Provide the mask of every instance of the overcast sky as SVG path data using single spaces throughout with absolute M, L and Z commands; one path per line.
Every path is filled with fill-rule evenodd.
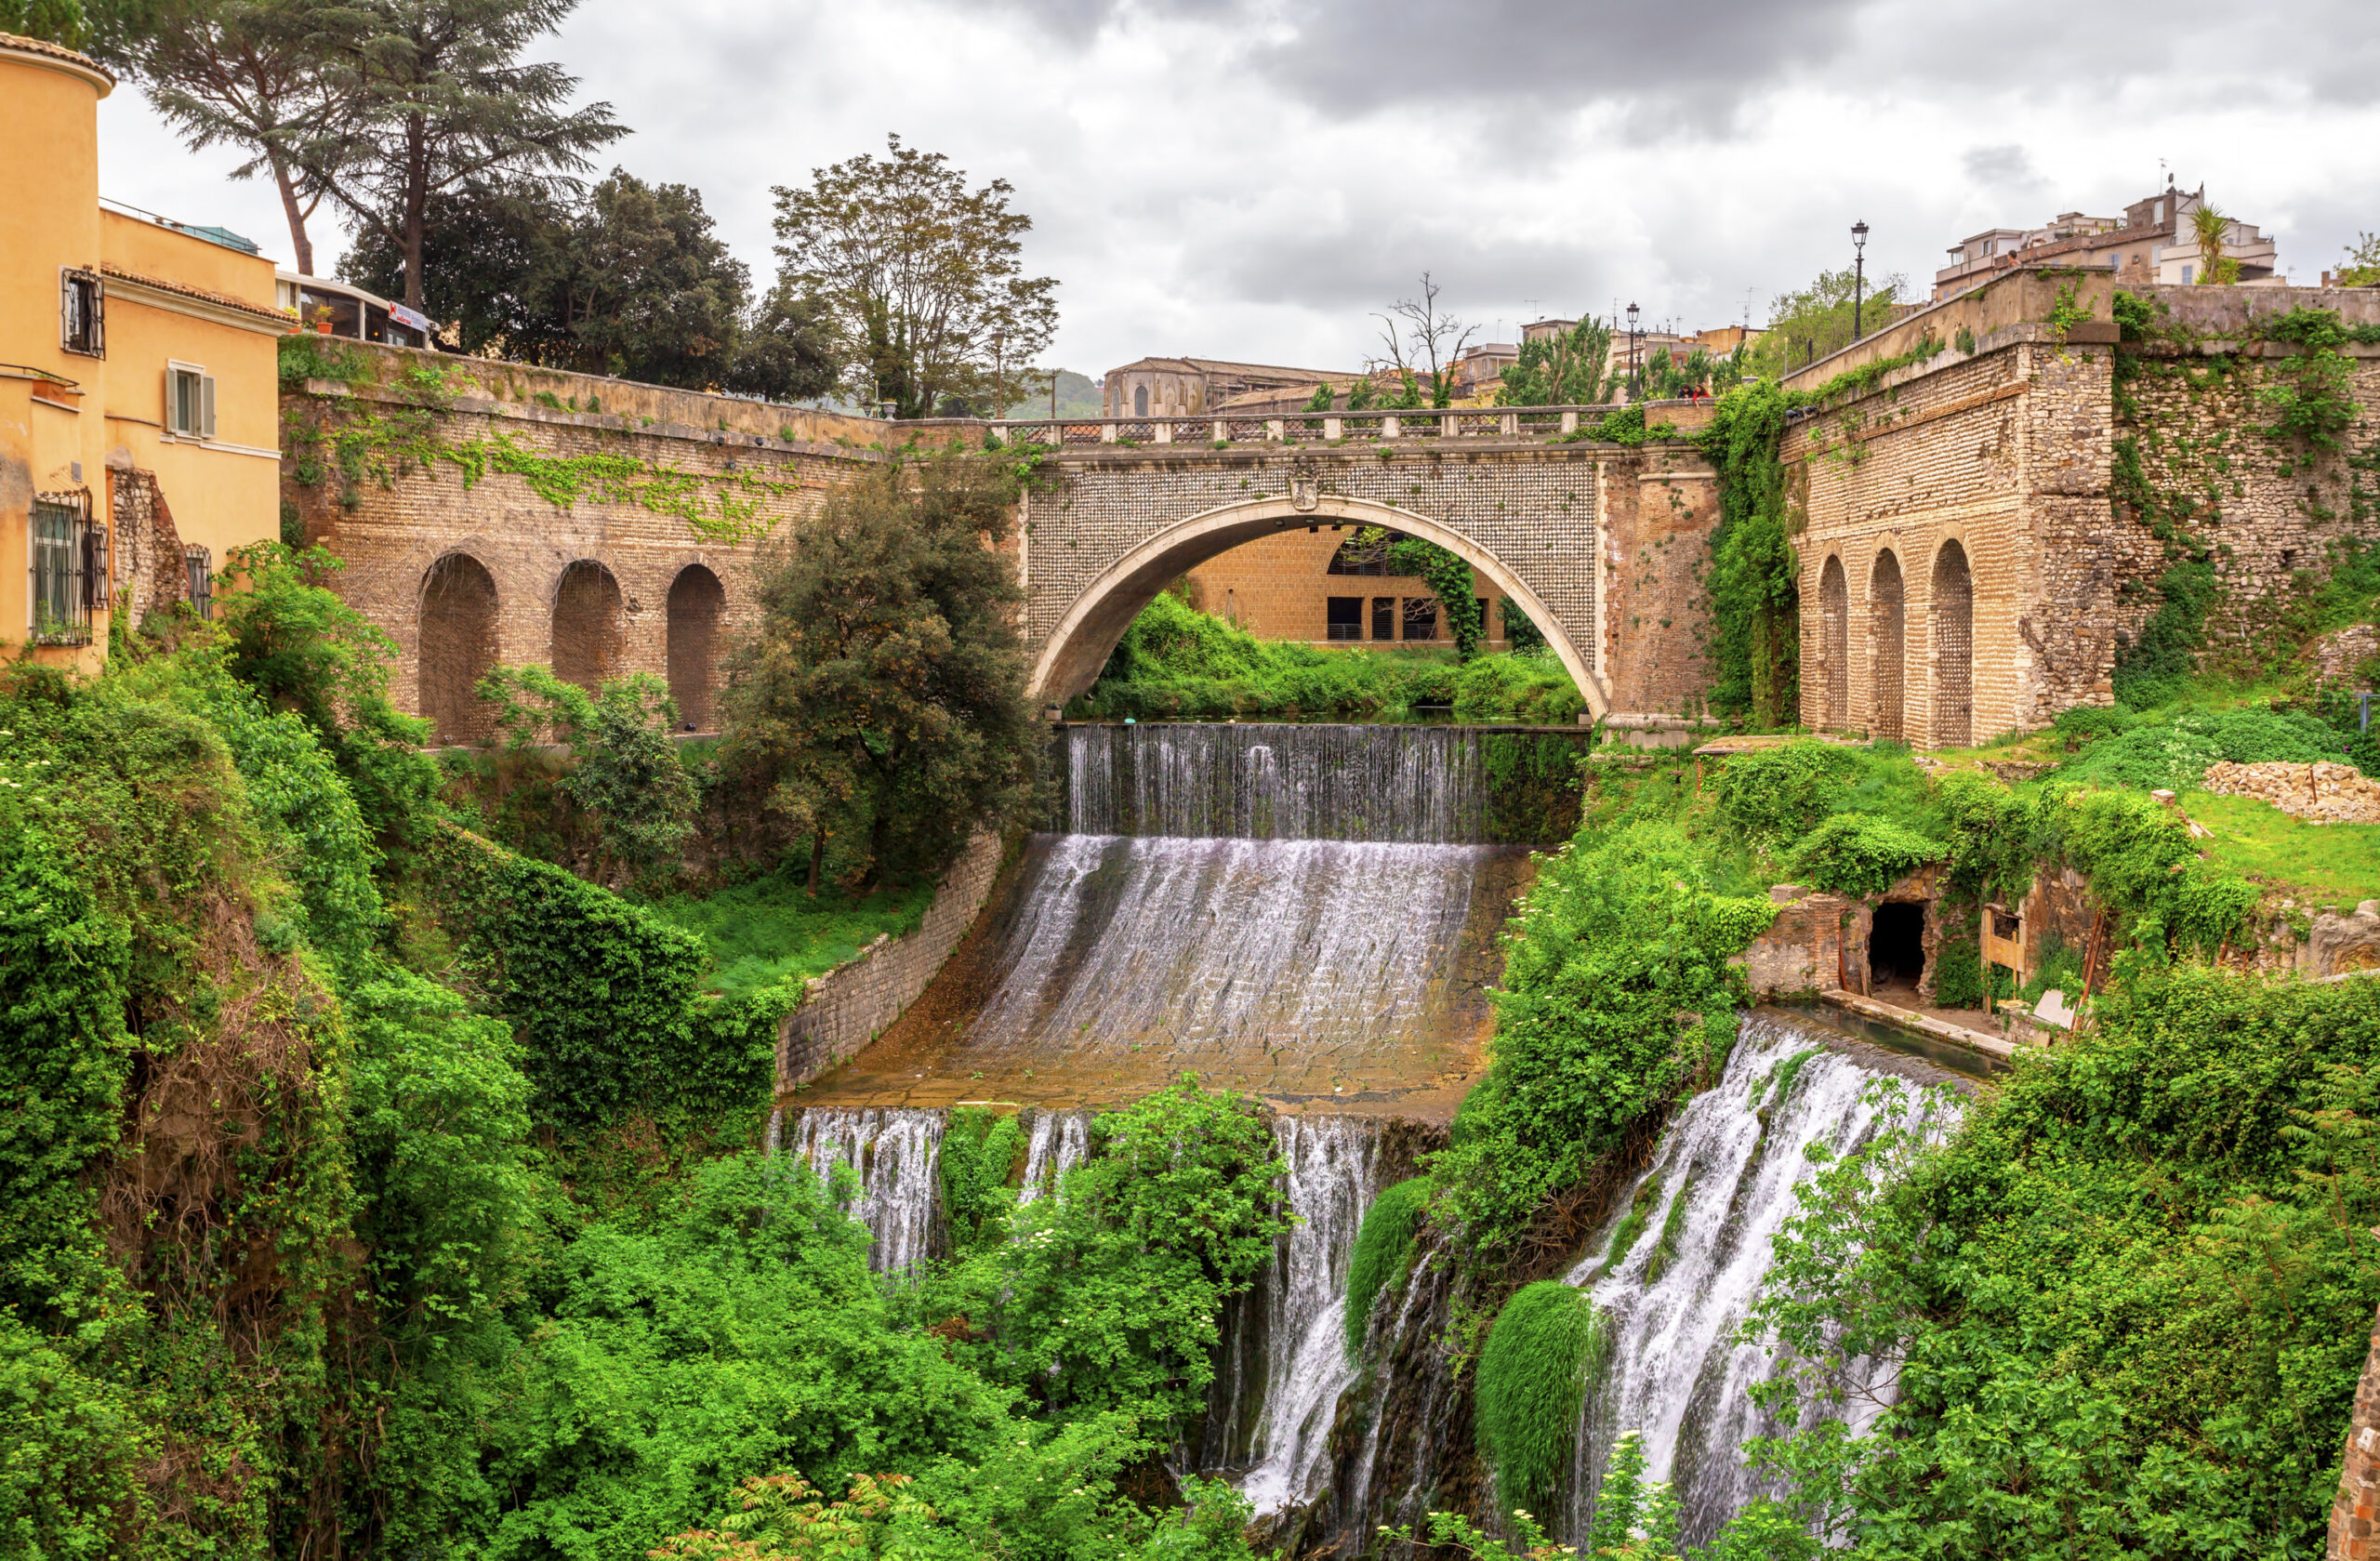
M 1987 226 L 2034 226 L 2067 209 L 2110 216 L 2162 185 L 2161 167 L 2278 239 L 2283 267 L 2310 284 L 2360 229 L 2380 229 L 2380 10 L 2368 0 L 2298 0 L 2283 13 L 2226 0 L 1681 0 L 1540 4 L 1394 0 L 588 0 L 542 48 L 635 129 L 606 159 L 645 179 L 697 185 L 723 236 L 760 276 L 773 271 L 770 190 L 899 134 L 985 179 L 1005 177 L 1036 223 L 1025 258 L 1063 284 L 1055 362 L 1093 375 L 1149 353 L 1353 368 L 1376 349 L 1376 311 L 1434 271 L 1456 312 L 1509 340 L 1519 319 L 1642 305 L 1648 318 L 1693 328 L 1765 318 L 1772 297 L 1850 258 L 1849 225 L 1869 221 L 1871 271 L 1904 271 L 1922 291 L 1955 240 Z M 101 108 L 102 192 L 188 220 L 227 224 L 285 257 L 287 233 L 269 184 L 228 180 L 232 155 L 186 152 L 131 88 Z M 324 212 L 314 235 L 324 271 L 343 242 Z

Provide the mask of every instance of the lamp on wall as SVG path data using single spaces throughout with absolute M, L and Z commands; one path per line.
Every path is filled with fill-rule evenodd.
M 1869 226 L 1863 220 L 1856 223 L 1851 230 L 1855 242 L 1855 319 L 1854 342 L 1859 341 L 1863 334 L 1862 310 L 1864 284 L 1864 245 L 1870 232 Z
M 1629 385 L 1631 401 L 1637 399 L 1641 388 L 1638 372 L 1638 330 L 1639 306 L 1633 301 L 1627 308 L 1629 344 Z

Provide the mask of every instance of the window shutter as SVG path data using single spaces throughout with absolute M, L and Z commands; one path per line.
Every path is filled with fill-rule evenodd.
M 200 376 L 203 405 L 201 432 L 204 437 L 212 438 L 216 436 L 216 381 L 213 376 Z
M 165 422 L 167 432 L 182 432 L 178 391 L 178 372 L 169 366 L 165 373 L 164 383 Z

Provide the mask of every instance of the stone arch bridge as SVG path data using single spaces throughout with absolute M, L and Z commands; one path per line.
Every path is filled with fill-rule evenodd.
M 1132 617 L 1170 582 L 1221 552 L 1279 531 L 1385 526 L 1448 548 L 1529 613 L 1584 693 L 1593 717 L 1644 735 L 1689 728 L 1708 688 L 1703 573 L 1717 505 L 1713 475 L 1688 439 L 1650 440 L 1635 447 L 1578 439 L 1577 429 L 1607 408 L 1530 408 L 1251 419 L 1123 419 L 998 424 L 1004 437 L 1047 446 L 1020 515 L 1019 550 L 1036 695 L 1055 706 L 1090 687 Z M 1695 420 L 1699 408 L 1661 407 L 1655 422 Z
M 883 423 L 508 364 L 371 348 L 389 362 L 372 384 L 311 383 L 285 392 L 284 513 L 344 562 L 337 589 L 396 642 L 395 700 L 450 743 L 488 735 L 489 715 L 472 691 L 489 667 L 536 663 L 583 685 L 635 670 L 665 677 L 689 730 L 714 727 L 724 650 L 756 613 L 750 571 L 758 539 L 814 513 L 826 492 L 882 462 Z M 1055 706 L 1090 686 L 1132 617 L 1171 580 L 1228 549 L 1280 531 L 1382 525 L 1446 546 L 1529 613 L 1584 693 L 1593 716 L 1646 741 L 1688 730 L 1708 688 L 1702 576 L 1717 506 L 1712 475 L 1689 439 L 1654 439 L 1632 447 L 1577 436 L 1607 408 L 1530 408 L 1255 419 L 1143 419 L 904 425 L 904 432 L 972 444 L 988 432 L 1042 449 L 1015 538 L 1036 697 Z M 342 483 L 322 454 L 404 417 L 430 419 L 411 458 L 381 451 L 387 472 Z M 433 409 L 411 405 L 403 387 L 420 359 L 453 378 L 456 390 Z M 1686 423 L 1701 409 L 1657 404 L 1653 420 Z

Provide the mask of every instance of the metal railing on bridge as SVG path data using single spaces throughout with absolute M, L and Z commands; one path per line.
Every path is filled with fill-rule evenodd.
M 1588 439 L 1605 417 L 1620 409 L 1617 404 L 1346 411 L 1260 417 L 1208 416 L 1164 417 L 960 419 L 921 420 L 918 427 L 983 427 L 1007 442 L 1064 446 L 1184 446 L 1221 449 L 1257 443 L 1325 445 L 1466 439 L 1553 443 Z M 1647 403 L 1646 407 L 1687 408 L 1691 403 Z

